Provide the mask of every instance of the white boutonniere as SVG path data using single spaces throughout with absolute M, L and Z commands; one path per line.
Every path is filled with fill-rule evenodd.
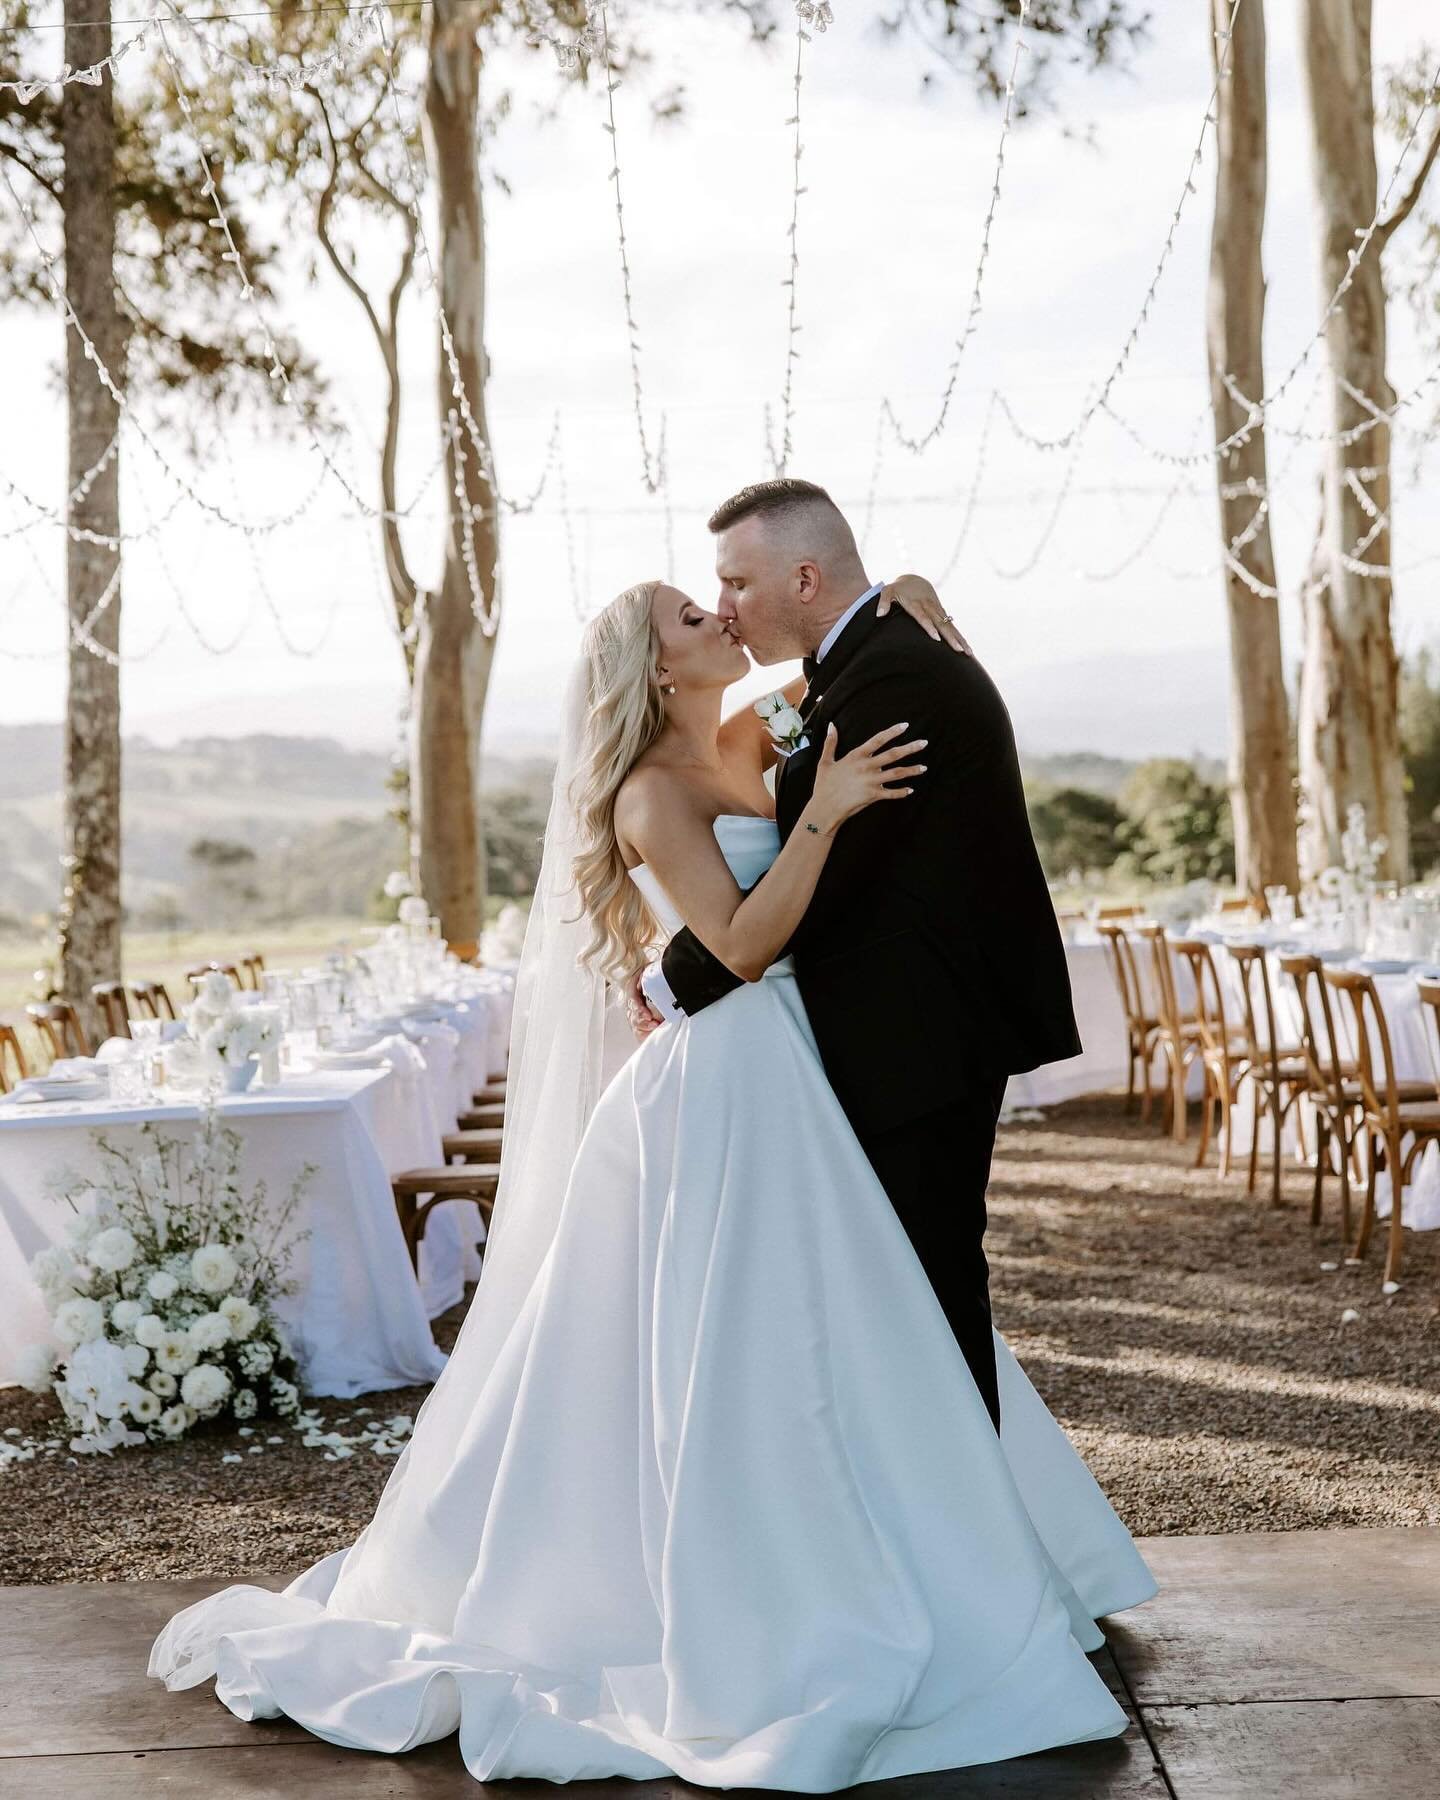
M 803 744 L 805 736 L 805 724 L 801 715 L 786 699 L 783 693 L 776 691 L 755 704 L 755 710 L 764 721 L 777 751 L 787 757 Z

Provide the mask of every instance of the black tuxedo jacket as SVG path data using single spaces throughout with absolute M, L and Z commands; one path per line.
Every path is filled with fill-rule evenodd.
M 818 667 L 802 706 L 809 745 L 780 762 L 776 813 L 784 840 L 810 798 L 826 728 L 836 723 L 840 756 L 892 724 L 909 721 L 905 738 L 929 739 L 913 797 L 876 803 L 841 826 L 805 916 L 789 947 L 827 1075 L 862 1139 L 943 1107 L 968 1087 L 1080 1053 L 1059 926 L 1029 828 L 1011 722 L 1001 697 L 979 662 L 936 642 L 906 618 L 879 620 L 868 606 L 851 621 Z M 692 1016 L 742 983 L 685 928 L 673 938 L 663 957 L 663 971 L 680 1006 Z

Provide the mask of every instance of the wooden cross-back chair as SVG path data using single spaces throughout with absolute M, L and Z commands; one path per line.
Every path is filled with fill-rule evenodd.
M 1309 1100 L 1315 1116 L 1317 1140 L 1311 1210 L 1311 1226 L 1320 1224 L 1324 1179 L 1330 1165 L 1330 1147 L 1334 1143 L 1340 1188 L 1342 1241 L 1348 1247 L 1352 1236 L 1351 1179 L 1362 1180 L 1356 1160 L 1360 1091 L 1354 1063 L 1344 1057 L 1329 990 L 1323 978 L 1323 964 L 1317 956 L 1305 954 L 1289 954 L 1279 957 L 1280 970 L 1294 984 L 1299 1006 L 1303 1055 L 1308 1075 Z
M 1200 1168 L 1205 1162 L 1218 1108 L 1221 1139 L 1220 1174 L 1229 1175 L 1232 1155 L 1233 1109 L 1241 1083 L 1248 1072 L 1248 1048 L 1227 1017 L 1223 989 L 1209 942 L 1182 938 L 1170 941 L 1171 952 L 1189 966 L 1195 994 L 1195 1031 L 1199 1059 L 1205 1075 L 1201 1136 L 1195 1166 Z M 1179 1097 L 1183 1105 L 1183 1088 Z
M 247 985 L 252 989 L 258 991 L 262 985 L 262 980 L 265 970 L 264 956 L 253 952 L 240 959 L 239 967 L 244 979 L 243 985 Z
M 124 985 L 118 981 L 108 981 L 92 985 L 91 992 L 101 1011 L 107 1037 L 130 1037 L 128 997 Z
M 1239 973 L 1243 1012 L 1246 1058 L 1245 1077 L 1253 1086 L 1255 1111 L 1248 1163 L 1247 1192 L 1256 1188 L 1261 1114 L 1269 1113 L 1273 1131 L 1271 1205 L 1281 1206 L 1281 1161 L 1284 1124 L 1293 1110 L 1300 1124 L 1299 1101 L 1311 1088 L 1311 1072 L 1302 1047 L 1281 1042 L 1265 950 L 1254 944 L 1229 946 L 1229 954 Z
M 1405 1099 L 1397 1077 L 1389 1029 L 1375 983 L 1368 974 L 1326 966 L 1322 975 L 1328 989 L 1345 997 L 1353 1024 L 1360 1095 L 1360 1130 L 1367 1143 L 1365 1202 L 1353 1252 L 1357 1259 L 1365 1256 L 1374 1224 L 1376 1176 L 1381 1165 L 1389 1172 L 1392 1194 L 1384 1281 L 1397 1282 L 1403 1258 L 1403 1191 L 1416 1159 L 1431 1142 L 1440 1141 L 1440 1099 L 1432 1085 L 1429 1099 Z M 1408 1151 L 1402 1150 L 1406 1137 L 1414 1138 Z
M 9 1093 L 17 1082 L 28 1078 L 29 1070 L 20 1038 L 14 1027 L 7 1023 L 0 1023 L 0 1094 Z
M 177 1017 L 174 1006 L 163 983 L 149 980 L 132 981 L 130 989 L 137 1017 L 174 1021 Z
M 1126 1026 L 1128 1059 L 1126 1101 L 1127 1109 L 1133 1104 L 1139 1086 L 1141 1093 L 1141 1118 L 1148 1122 L 1151 1114 L 1153 1095 L 1151 1072 L 1160 1030 L 1159 1020 L 1148 1008 L 1136 958 L 1134 943 L 1122 924 L 1111 921 L 1099 923 L 1098 930 L 1119 995 Z
M 1199 1059 L 1201 1051 L 1199 1024 L 1192 1012 L 1179 1007 L 1170 940 L 1164 925 L 1153 921 L 1136 925 L 1134 934 L 1146 944 L 1150 952 L 1154 1015 L 1158 1026 L 1156 1041 L 1165 1056 L 1167 1071 L 1165 1123 L 1176 1141 L 1184 1141 L 1187 1135 L 1186 1085 L 1190 1066 Z
M 75 1008 L 69 1001 L 58 1000 L 26 1004 L 26 1014 L 34 1025 L 52 1060 L 64 1057 L 87 1056 L 91 1053 L 89 1041 Z
M 410 1170 L 393 1177 L 392 1186 L 401 1227 L 413 1267 L 418 1276 L 419 1254 L 429 1216 L 437 1205 L 456 1200 L 476 1203 L 488 1230 L 498 1184 L 498 1169 L 473 1163 L 462 1163 L 443 1167 Z

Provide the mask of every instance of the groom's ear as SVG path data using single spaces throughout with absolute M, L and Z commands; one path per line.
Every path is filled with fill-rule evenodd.
M 802 604 L 811 603 L 818 595 L 820 584 L 820 572 L 818 566 L 810 562 L 802 562 L 796 566 L 793 577 L 796 596 Z

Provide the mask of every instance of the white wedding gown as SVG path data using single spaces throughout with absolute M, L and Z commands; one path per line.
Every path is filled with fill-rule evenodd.
M 413 1439 L 365 1533 L 278 1593 L 235 1586 L 176 1615 L 156 1641 L 149 1668 L 175 1689 L 216 1677 L 218 1697 L 243 1719 L 283 1715 L 337 1745 L 395 1753 L 454 1732 L 476 1779 L 676 1776 L 702 1785 L 828 1792 L 862 1781 L 985 1762 L 1122 1732 L 1126 1717 L 1084 1653 L 1104 1642 L 1095 1618 L 1148 1599 L 1155 1583 L 1122 1524 L 997 1334 L 1003 1430 L 998 1438 L 929 1283 L 826 1081 L 792 972 L 783 963 L 694 1018 L 654 1033 L 606 1089 L 580 1146 L 554 1243 L 501 1355 L 478 1393 L 453 1360 L 421 1412 Z M 716 834 L 741 885 L 758 880 L 778 851 L 773 823 L 725 815 Z M 677 921 L 654 877 L 643 867 L 634 876 L 668 928 Z

